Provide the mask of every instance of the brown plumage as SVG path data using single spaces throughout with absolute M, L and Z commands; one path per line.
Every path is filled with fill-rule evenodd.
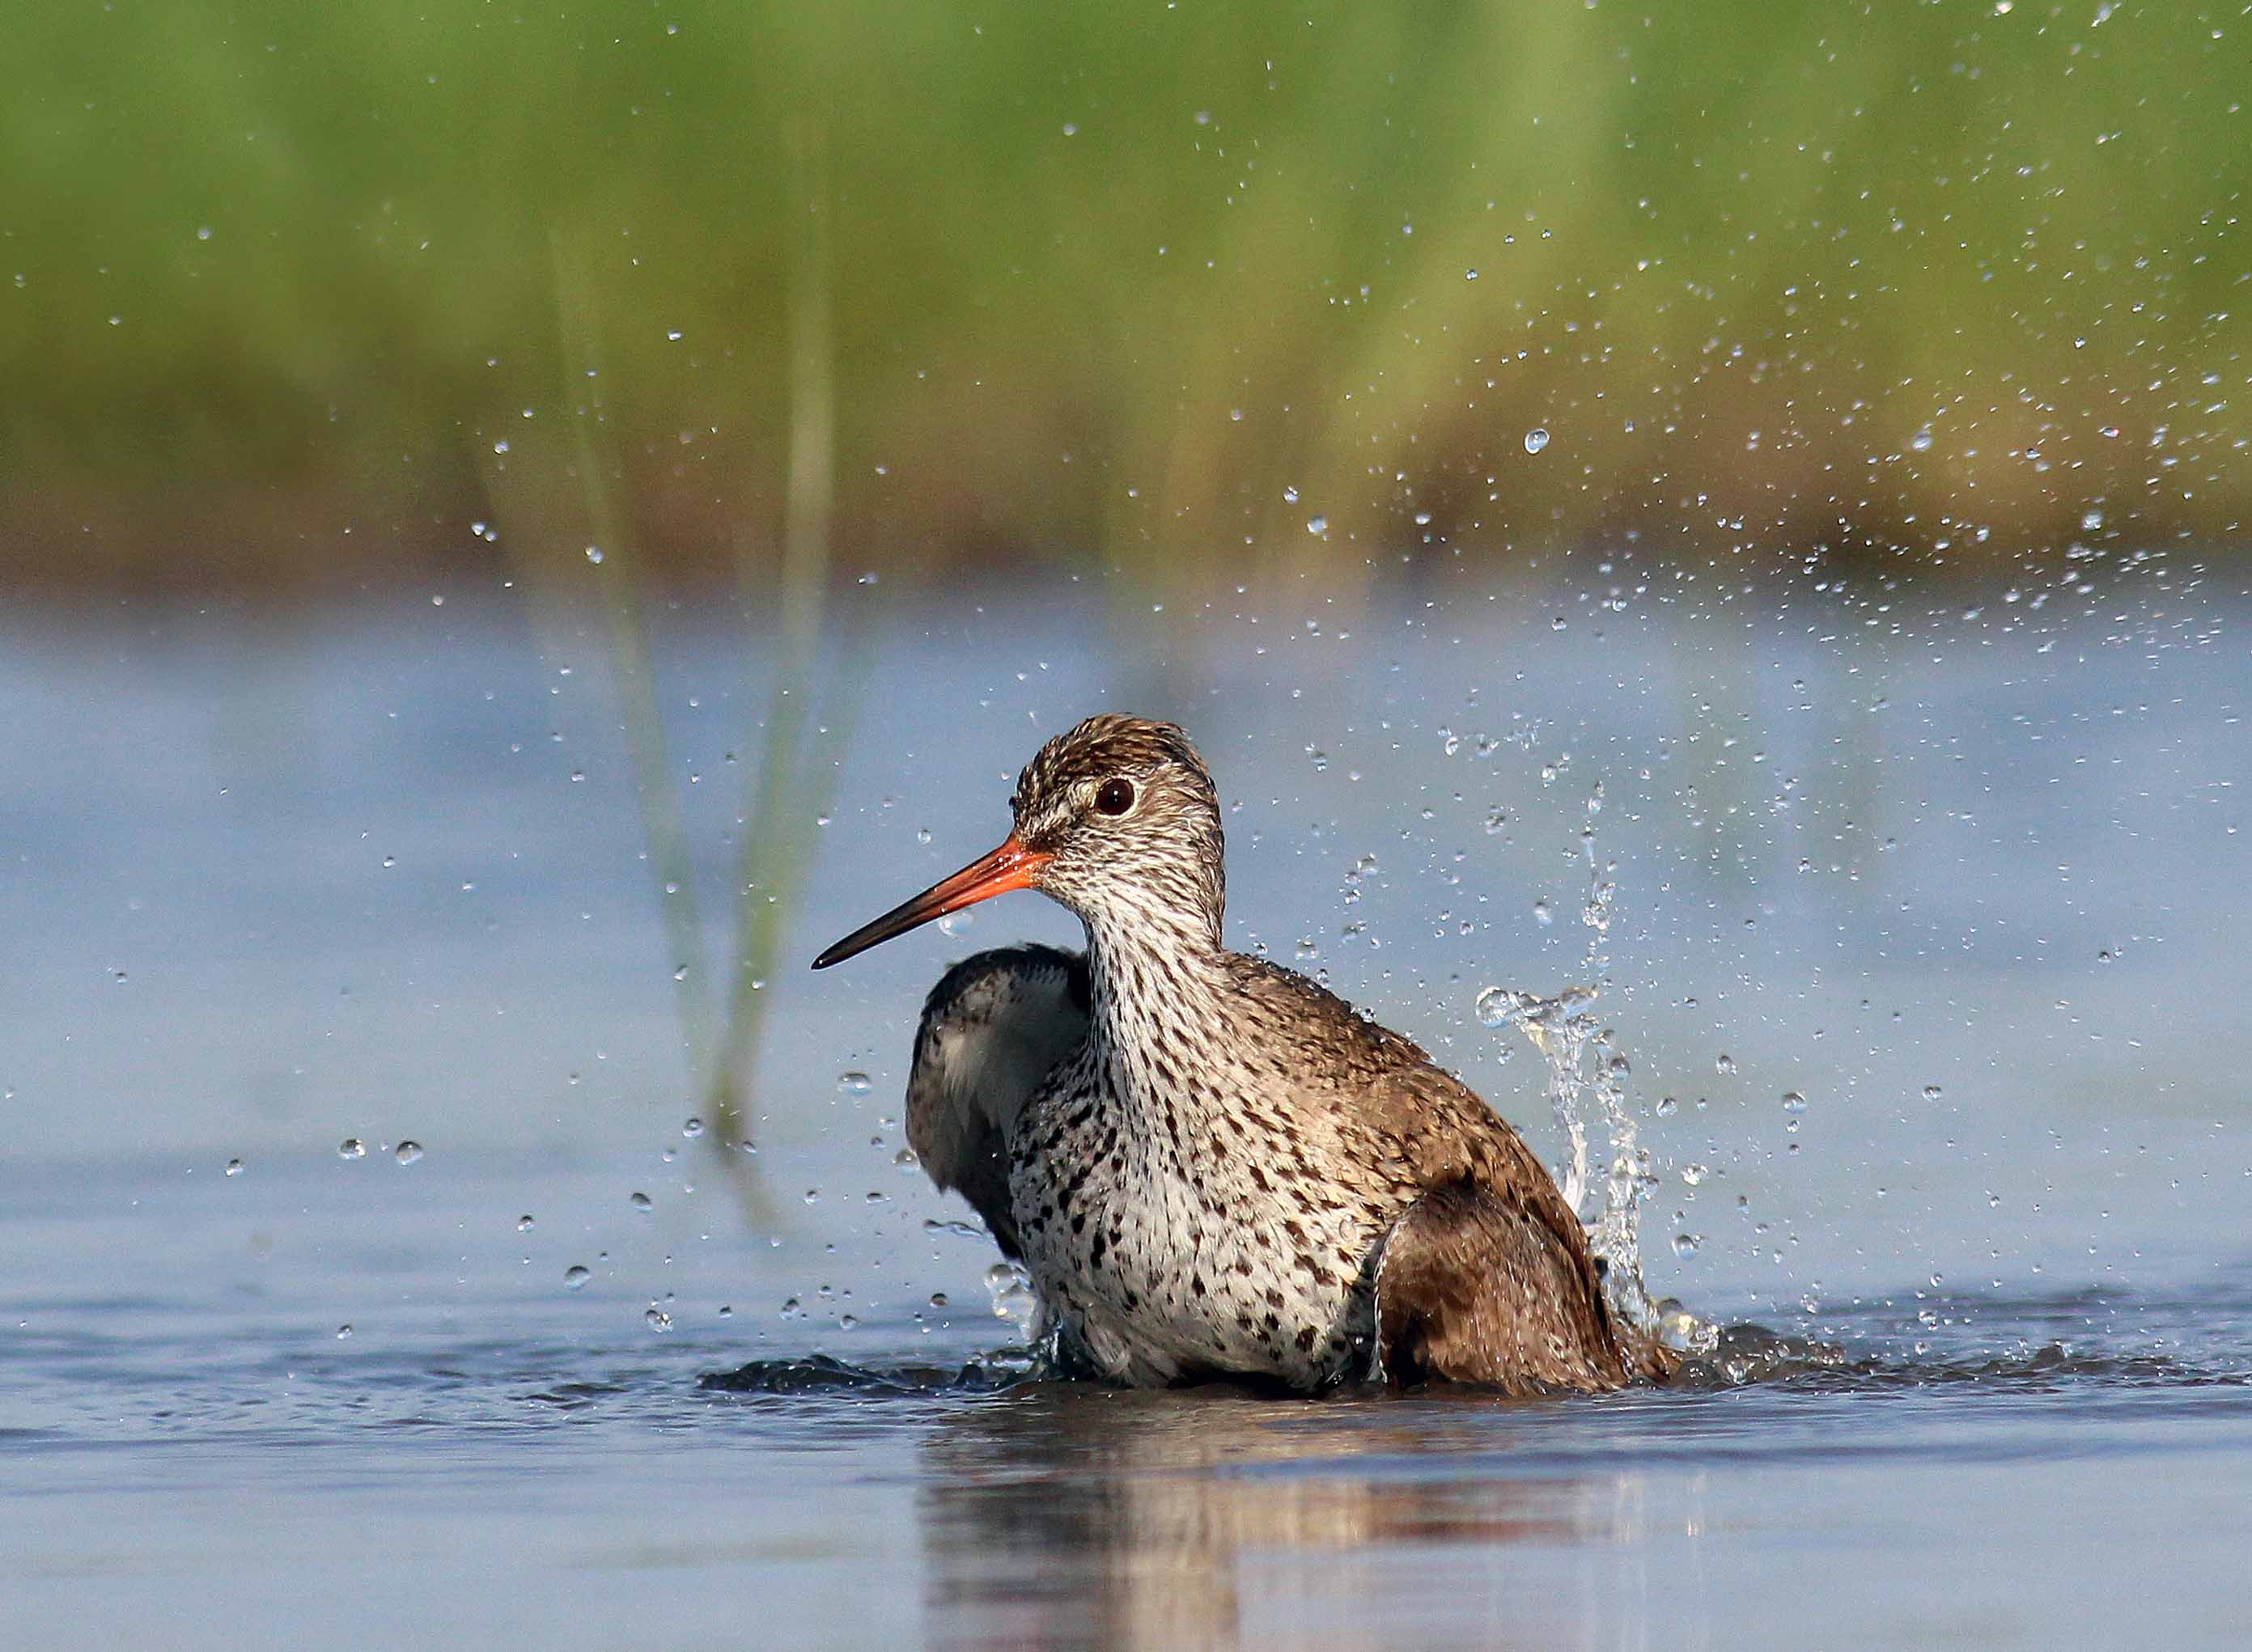
M 1113 1380 L 1148 1385 L 1225 1374 L 1272 1379 L 1304 1391 L 1375 1375 L 1399 1384 L 1435 1378 L 1526 1392 L 1604 1390 L 1665 1368 L 1664 1351 L 1615 1327 L 1581 1225 L 1535 1156 L 1514 1130 L 1420 1050 L 1298 974 L 1225 948 L 1223 839 L 1215 787 L 1184 733 L 1171 725 L 1105 714 L 1049 741 L 1025 768 L 1011 802 L 1016 828 L 998 850 L 825 951 L 817 968 L 992 893 L 1037 887 L 1080 915 L 1089 940 L 1085 957 L 1040 947 L 984 953 L 947 972 L 926 1005 L 908 1089 L 908 1136 L 935 1181 L 969 1197 L 1006 1253 L 1022 1260 L 1067 1350 Z

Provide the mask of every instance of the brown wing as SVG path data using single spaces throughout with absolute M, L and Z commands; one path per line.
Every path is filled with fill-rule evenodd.
M 1380 1247 L 1376 1281 L 1380 1369 L 1395 1382 L 1429 1377 L 1494 1385 L 1513 1392 L 1616 1388 L 1633 1375 L 1664 1376 L 1669 1361 L 1646 1337 L 1623 1348 L 1580 1221 L 1530 1146 L 1484 1102 L 1412 1042 L 1361 1017 L 1317 983 L 1264 961 L 1234 959 L 1245 1003 L 1296 1080 L 1295 1100 L 1334 1122 L 1341 1152 L 1388 1185 L 1404 1207 Z
M 1399 1039 L 1407 1059 L 1369 1093 L 1389 1132 L 1401 1142 L 1423 1192 L 1400 1218 L 1384 1245 L 1377 1278 L 1378 1342 L 1383 1371 L 1395 1382 L 1432 1378 L 1497 1386 L 1512 1392 L 1609 1389 L 1631 1374 L 1582 1225 L 1543 1164 L 1520 1135 L 1458 1080 L 1430 1065 L 1421 1051 Z
M 1398 1221 L 1384 1243 L 1376 1276 L 1376 1339 L 1383 1377 L 1397 1384 L 1431 1378 L 1491 1385 L 1513 1394 L 1612 1389 L 1623 1384 L 1628 1374 L 1581 1245 L 1570 1246 L 1521 1203 L 1466 1179 L 1423 1193 Z

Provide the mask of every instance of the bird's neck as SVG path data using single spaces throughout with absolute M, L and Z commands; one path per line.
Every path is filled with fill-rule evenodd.
M 1217 917 L 1145 912 L 1082 914 L 1088 936 L 1090 980 L 1090 1046 L 1107 1088 L 1131 1105 L 1171 1107 L 1187 1099 L 1196 1074 L 1210 1066 L 1209 1051 L 1222 1032 L 1228 996 Z

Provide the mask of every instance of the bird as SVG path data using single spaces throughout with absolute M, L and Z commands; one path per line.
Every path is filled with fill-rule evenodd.
M 822 970 L 969 905 L 1025 888 L 1049 896 L 1082 920 L 1085 952 L 1025 944 L 984 952 L 948 968 L 927 999 L 914 1041 L 906 1108 L 908 1143 L 938 1188 L 963 1194 L 1007 1257 L 1022 1264 L 1060 1355 L 1111 1384 L 1150 1388 L 1226 1379 L 1309 1394 L 1361 1385 L 1471 1384 L 1519 1396 L 1608 1391 L 1669 1373 L 1671 1351 L 1613 1312 L 1583 1226 L 1538 1156 L 1503 1118 L 1417 1046 L 1297 972 L 1225 945 L 1225 843 L 1217 785 L 1185 732 L 1175 725 L 1106 711 L 1046 741 L 1023 769 L 1010 801 L 1013 826 L 1000 846 L 827 947 L 812 962 Z

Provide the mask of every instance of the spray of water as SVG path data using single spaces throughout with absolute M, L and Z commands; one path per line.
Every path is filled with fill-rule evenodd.
M 1580 969 L 1586 984 L 1567 984 L 1552 997 L 1499 986 L 1485 988 L 1477 997 L 1477 1017 L 1484 1026 L 1521 1030 L 1547 1062 L 1549 1099 L 1570 1154 L 1558 1177 L 1565 1198 L 1586 1225 L 1591 1250 L 1605 1264 L 1605 1295 L 1621 1322 L 1692 1350 L 1706 1345 L 1716 1329 L 1672 1301 L 1653 1302 L 1644 1281 L 1638 1236 L 1639 1211 L 1658 1180 L 1626 1097 L 1632 1066 L 1618 1046 L 1615 1030 L 1600 1024 L 1590 1009 L 1609 981 L 1608 934 L 1616 908 L 1616 864 L 1598 854 L 1596 823 L 1604 802 L 1600 781 L 1588 796 L 1579 841 L 1589 882 L 1581 916 L 1589 935 Z M 1589 1117 L 1599 1114 L 1610 1145 L 1599 1212 L 1589 1221 Z

